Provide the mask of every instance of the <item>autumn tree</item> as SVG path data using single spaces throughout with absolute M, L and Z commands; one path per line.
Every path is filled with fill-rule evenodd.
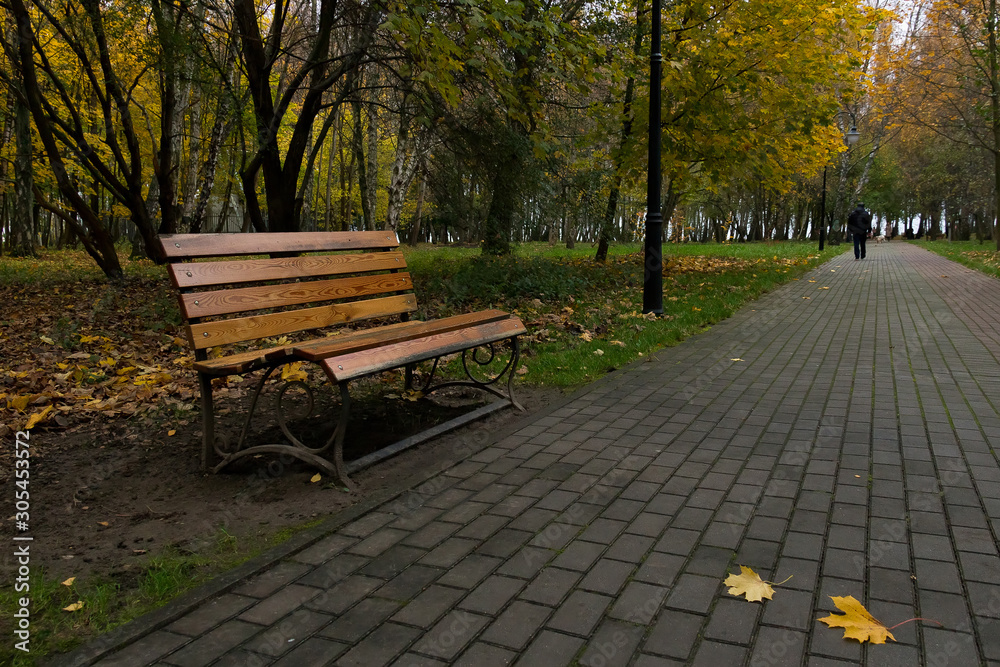
M 959 2 L 955 0 L 938 0 L 925 4 L 918 4 L 918 18 L 914 20 L 907 46 L 907 61 L 902 74 L 906 76 L 906 119 L 927 128 L 956 145 L 972 147 L 991 156 L 993 181 L 992 234 L 1000 251 L 1000 235 L 997 231 L 996 215 L 1000 208 L 1000 65 L 998 61 L 996 0 L 983 0 L 976 2 Z

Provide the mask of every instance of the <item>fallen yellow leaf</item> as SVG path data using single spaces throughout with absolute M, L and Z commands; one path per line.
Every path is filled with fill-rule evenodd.
M 305 371 L 301 370 L 302 362 L 295 362 L 282 367 L 281 379 L 286 382 L 301 381 L 308 381 L 308 376 Z
M 176 430 L 172 429 L 168 431 L 167 435 L 169 436 L 173 436 L 176 434 Z
M 747 601 L 760 601 L 764 598 L 771 599 L 774 591 L 771 585 L 760 578 L 751 568 L 741 565 L 741 575 L 730 574 L 724 582 L 725 585 L 730 586 L 728 593 L 735 596 L 745 595 Z
M 317 473 L 315 475 L 310 478 L 310 482 L 313 483 L 319 482 L 322 478 L 321 474 Z
M 98 521 L 97 524 L 105 527 L 109 526 L 109 522 L 103 521 Z
M 53 411 L 54 407 L 55 406 L 49 405 L 40 412 L 31 414 L 25 426 L 25 430 L 29 430 L 46 419 L 49 413 Z
M 77 601 L 76 603 L 71 604 L 68 606 L 63 608 L 64 611 L 75 612 L 83 608 L 85 602 L 81 601 Z
M 74 582 L 76 577 L 71 577 L 66 580 L 62 582 L 61 581 L 61 585 L 68 586 L 66 587 L 72 586 Z
M 24 411 L 27 407 L 31 397 L 30 395 L 22 395 L 20 396 L 15 396 L 7 400 L 8 407 L 18 411 Z
M 844 634 L 844 639 L 855 639 L 861 642 L 869 641 L 874 644 L 884 644 L 887 637 L 895 642 L 895 639 L 887 627 L 873 617 L 861 603 L 852 596 L 841 597 L 830 596 L 836 607 L 845 613 L 841 615 L 832 615 L 818 619 L 831 627 L 841 627 L 845 629 Z

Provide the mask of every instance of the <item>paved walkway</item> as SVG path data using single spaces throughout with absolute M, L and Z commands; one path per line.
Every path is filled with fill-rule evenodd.
M 99 661 L 98 665 L 475 665 L 723 665 L 976 665 L 1000 660 L 1000 465 L 993 449 L 1000 447 L 1000 283 L 899 241 L 871 248 L 865 262 L 844 255 L 748 307 L 712 330 L 600 381 L 560 407 L 393 500 L 382 504 L 173 621 L 147 624 L 151 632 Z M 913 622 L 894 629 L 895 643 L 863 645 L 816 621 L 833 607 L 829 597 L 852 595 L 889 626 L 920 615 L 941 623 Z M 721 581 L 741 563 L 782 585 L 764 605 L 729 596 Z

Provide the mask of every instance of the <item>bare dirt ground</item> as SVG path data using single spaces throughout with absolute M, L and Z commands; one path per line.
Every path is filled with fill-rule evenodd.
M 262 543 L 277 532 L 334 514 L 379 490 L 396 487 L 422 471 L 440 470 L 458 462 L 467 445 L 483 445 L 490 435 L 525 415 L 508 408 L 353 475 L 359 490 L 350 493 L 326 478 L 311 483 L 315 470 L 297 462 L 285 465 L 272 456 L 253 460 L 218 474 L 204 473 L 199 465 L 201 428 L 199 411 L 172 408 L 131 418 L 81 424 L 65 429 L 34 429 L 31 434 L 31 504 L 32 566 L 41 566 L 48 577 L 107 578 L 126 587 L 152 559 L 168 550 L 189 553 L 208 553 L 222 538 L 243 543 Z M 454 410 L 428 398 L 413 402 L 382 397 L 356 403 L 350 425 L 346 459 L 392 442 L 453 416 Z M 563 396 L 559 390 L 519 387 L 515 392 L 530 414 Z M 258 443 L 278 441 L 273 409 L 266 405 L 251 439 Z M 320 438 L 330 432 L 337 414 L 323 399 L 316 405 L 321 414 L 305 423 Z M 223 425 L 231 427 L 246 398 L 219 401 Z M 12 485 L 9 458 L 0 469 L 4 489 Z M 14 517 L 3 516 L 0 534 L 13 534 Z M 3 567 L 0 580 L 10 578 L 13 568 Z

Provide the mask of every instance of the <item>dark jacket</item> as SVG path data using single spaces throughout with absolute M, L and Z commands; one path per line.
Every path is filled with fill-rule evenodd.
M 871 232 L 871 225 L 872 219 L 870 214 L 864 209 L 859 207 L 849 215 L 847 225 L 848 231 L 853 234 L 857 234 L 866 235 Z

